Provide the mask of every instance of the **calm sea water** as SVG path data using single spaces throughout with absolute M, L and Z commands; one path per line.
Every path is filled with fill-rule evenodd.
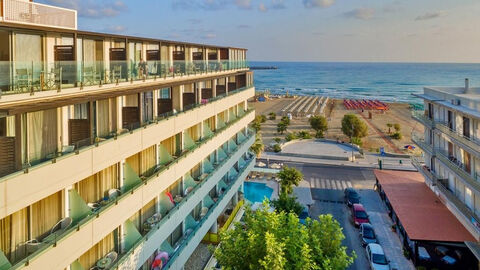
M 392 102 L 420 103 L 419 99 L 412 96 L 411 93 L 423 93 L 423 86 L 464 86 L 464 78 L 469 78 L 472 86 L 480 85 L 480 64 L 450 64 L 416 63 L 337 63 L 315 62 L 251 62 L 251 66 L 277 66 L 278 70 L 255 70 L 255 85 L 258 90 L 269 90 L 273 93 L 284 93 L 288 90 L 289 94 L 300 95 L 318 95 L 339 98 L 356 98 L 377 99 Z

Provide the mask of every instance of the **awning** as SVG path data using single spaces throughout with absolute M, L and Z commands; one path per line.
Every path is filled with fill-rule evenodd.
M 377 180 L 381 186 L 407 234 L 411 240 L 454 242 L 476 241 L 475 239 L 439 199 L 436 195 L 424 182 L 423 176 L 417 172 L 380 170 L 375 170 L 374 172 Z
M 476 258 L 480 261 L 480 244 L 477 242 L 475 242 L 465 241 L 465 244 Z

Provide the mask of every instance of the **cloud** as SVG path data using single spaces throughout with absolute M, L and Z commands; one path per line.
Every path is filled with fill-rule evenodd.
M 372 19 L 375 13 L 375 9 L 371 8 L 358 8 L 345 13 L 343 15 L 349 18 L 354 18 L 362 20 L 367 20 Z
M 124 26 L 120 25 L 117 25 L 113 26 L 108 26 L 102 30 L 104 31 L 102 32 L 113 33 L 123 33 L 128 29 Z
M 200 38 L 203 39 L 212 39 L 216 38 L 216 34 L 214 33 L 208 33 L 201 35 Z
M 324 8 L 332 6 L 335 2 L 337 0 L 303 0 L 303 4 L 306 8 L 319 7 Z
M 446 15 L 447 13 L 444 11 L 439 11 L 435 12 L 428 12 L 422 15 L 416 17 L 415 20 L 417 21 L 424 20 L 428 20 L 438 18 Z
M 260 3 L 258 9 L 260 10 L 258 11 L 265 12 L 268 10 L 266 6 L 264 5 L 266 4 Z
M 108 1 L 82 0 L 44 0 L 41 2 L 48 4 L 77 10 L 80 17 L 84 17 L 98 19 L 106 17 L 114 17 L 127 10 L 126 4 L 121 0 Z
M 245 9 L 250 9 L 252 8 L 251 1 L 252 0 L 235 0 L 235 5 L 240 8 Z
M 270 6 L 270 8 L 275 9 L 284 9 L 286 8 L 285 3 L 285 1 L 283 0 L 272 0 L 272 2 Z

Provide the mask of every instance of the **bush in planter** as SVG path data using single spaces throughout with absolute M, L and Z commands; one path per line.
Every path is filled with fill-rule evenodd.
M 293 140 L 297 139 L 297 135 L 294 133 L 289 133 L 285 136 L 285 140 L 288 142 L 292 140 Z
M 392 134 L 391 137 L 393 139 L 399 140 L 402 139 L 403 136 L 402 135 L 400 132 L 396 132 Z
M 279 153 L 277 152 L 281 152 L 281 150 L 282 150 L 280 145 L 279 144 L 275 144 L 273 147 L 273 151 Z

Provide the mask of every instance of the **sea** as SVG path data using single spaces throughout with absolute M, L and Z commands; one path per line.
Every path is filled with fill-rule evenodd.
M 327 62 L 250 62 L 251 67 L 275 66 L 279 69 L 263 70 L 255 70 L 254 80 L 257 91 L 269 90 L 273 94 L 283 94 L 287 93 L 293 95 L 310 95 L 327 96 L 333 98 L 366 99 L 376 99 L 388 102 L 397 102 L 415 104 L 421 104 L 421 100 L 411 94 L 416 93 L 423 93 L 423 86 L 441 86 L 464 87 L 464 78 L 470 78 L 470 86 L 480 86 L 480 64 L 432 63 L 367 63 Z

